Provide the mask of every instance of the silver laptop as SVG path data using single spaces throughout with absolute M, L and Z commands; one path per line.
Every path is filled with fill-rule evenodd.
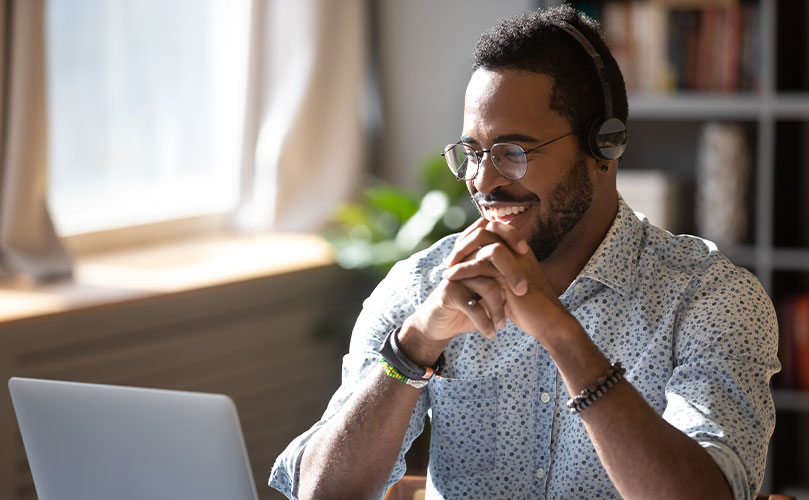
M 235 406 L 229 397 L 223 395 L 19 378 L 11 378 L 9 388 L 39 500 L 186 500 L 256 500 L 257 496 Z

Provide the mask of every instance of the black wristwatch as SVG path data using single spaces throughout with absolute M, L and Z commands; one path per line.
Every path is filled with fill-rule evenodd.
M 411 361 L 401 350 L 396 339 L 401 327 L 389 332 L 385 338 L 379 352 L 387 361 L 391 365 L 403 375 L 409 379 L 426 381 L 435 376 L 440 375 L 445 365 L 445 357 L 443 351 L 435 364 L 431 367 L 423 367 Z

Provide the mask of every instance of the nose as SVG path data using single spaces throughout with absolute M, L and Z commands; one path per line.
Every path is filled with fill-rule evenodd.
M 476 192 L 491 193 L 495 189 L 509 184 L 513 181 L 507 178 L 500 173 L 495 166 L 491 157 L 491 153 L 487 152 L 483 156 L 476 175 L 472 181 L 472 184 Z

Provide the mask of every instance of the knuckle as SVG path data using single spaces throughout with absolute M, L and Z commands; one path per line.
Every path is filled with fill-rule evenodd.
M 492 246 L 491 254 L 492 252 L 492 257 L 498 258 L 502 258 L 506 256 L 509 252 L 508 247 L 504 244 L 499 242 L 490 246 Z
M 471 233 L 470 232 L 470 237 L 475 240 L 483 238 L 486 232 L 486 230 L 487 229 L 478 227 Z
M 484 285 L 487 294 L 495 295 L 499 297 L 500 287 L 498 283 L 495 280 L 487 279 Z
M 495 243 L 491 244 L 485 246 L 478 250 L 476 254 L 476 258 L 483 260 L 493 257 L 495 251 L 495 247 L 499 244 Z

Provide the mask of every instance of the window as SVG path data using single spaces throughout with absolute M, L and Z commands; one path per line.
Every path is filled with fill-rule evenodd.
M 48 0 L 46 17 L 46 49 L 49 114 L 49 205 L 60 235 L 70 235 L 200 215 L 225 213 L 233 209 L 238 200 L 248 57 L 250 0 Z

